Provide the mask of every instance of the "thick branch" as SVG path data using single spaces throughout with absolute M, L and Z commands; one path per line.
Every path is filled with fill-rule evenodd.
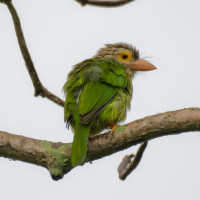
M 191 131 L 200 131 L 200 108 L 189 108 L 180 110 L 163 113 L 147 117 L 144 118 L 119 127 L 118 131 L 113 134 L 109 132 L 90 138 L 88 146 L 88 154 L 86 160 L 86 162 L 102 158 L 129 147 L 161 136 L 176 134 Z M 0 156 L 8 158 L 20 160 L 42 166 L 50 170 L 52 178 L 56 180 L 62 178 L 64 174 L 68 173 L 72 168 L 70 161 L 71 147 L 71 143 L 67 144 L 50 142 L 38 140 L 21 136 L 14 135 L 0 131 Z
M 57 104 L 61 106 L 64 106 L 64 102 L 58 97 L 52 93 L 50 92 L 44 87 L 39 79 L 38 75 L 36 71 L 29 52 L 27 47 L 23 33 L 21 26 L 20 20 L 16 11 L 11 1 L 5 0 L 0 0 L 0 2 L 4 2 L 7 6 L 12 16 L 13 22 L 14 24 L 17 37 L 21 52 L 26 65 L 26 67 L 30 76 L 35 89 L 35 96 L 39 96 L 45 97 Z
M 87 4 L 90 5 L 100 6 L 107 7 L 112 7 L 121 6 L 131 2 L 135 0 L 106 0 L 108 1 L 104 0 L 75 0 L 80 3 L 82 4 L 80 5 L 84 5 L 83 6 Z

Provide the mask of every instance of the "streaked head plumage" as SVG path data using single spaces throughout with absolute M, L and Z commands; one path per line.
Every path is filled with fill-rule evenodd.
M 97 54 L 94 56 L 98 58 L 104 57 L 107 58 L 111 58 L 121 63 L 125 63 L 131 61 L 137 60 L 139 57 L 139 52 L 136 48 L 129 44 L 125 43 L 116 43 L 112 44 L 105 44 L 105 47 L 102 48 L 98 50 Z
M 97 58 L 110 58 L 122 64 L 126 69 L 128 73 L 128 74 L 132 75 L 134 71 L 148 71 L 156 69 L 156 67 L 150 63 L 146 61 L 139 58 L 139 52 L 136 48 L 129 44 L 125 43 L 115 43 L 113 44 L 106 44 L 105 47 L 101 48 L 94 57 Z

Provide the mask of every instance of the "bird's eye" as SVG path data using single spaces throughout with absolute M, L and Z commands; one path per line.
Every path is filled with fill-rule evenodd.
M 123 62 L 127 62 L 131 60 L 132 58 L 131 52 L 125 50 L 125 51 L 120 52 L 118 55 L 119 60 L 121 60 Z
M 122 54 L 122 58 L 125 59 L 129 58 L 128 57 L 128 55 L 126 54 Z

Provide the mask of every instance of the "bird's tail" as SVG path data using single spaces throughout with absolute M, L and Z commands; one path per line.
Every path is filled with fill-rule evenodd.
M 90 129 L 91 125 L 89 124 L 86 125 L 81 123 L 82 122 L 78 120 L 78 121 L 75 126 L 75 132 L 73 141 L 72 145 L 71 162 L 72 166 L 74 167 L 83 163 L 85 160 L 87 153 L 87 149 L 88 139 L 90 131 Z

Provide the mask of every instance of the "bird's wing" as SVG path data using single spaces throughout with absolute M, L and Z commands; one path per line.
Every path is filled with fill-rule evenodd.
M 81 116 L 81 121 L 83 124 L 87 124 L 93 120 L 91 119 L 93 119 L 100 114 L 105 107 L 112 101 L 117 94 L 118 87 L 114 87 L 105 83 L 99 82 L 90 82 L 85 85 L 81 94 L 80 97 L 78 104 L 78 111 Z

